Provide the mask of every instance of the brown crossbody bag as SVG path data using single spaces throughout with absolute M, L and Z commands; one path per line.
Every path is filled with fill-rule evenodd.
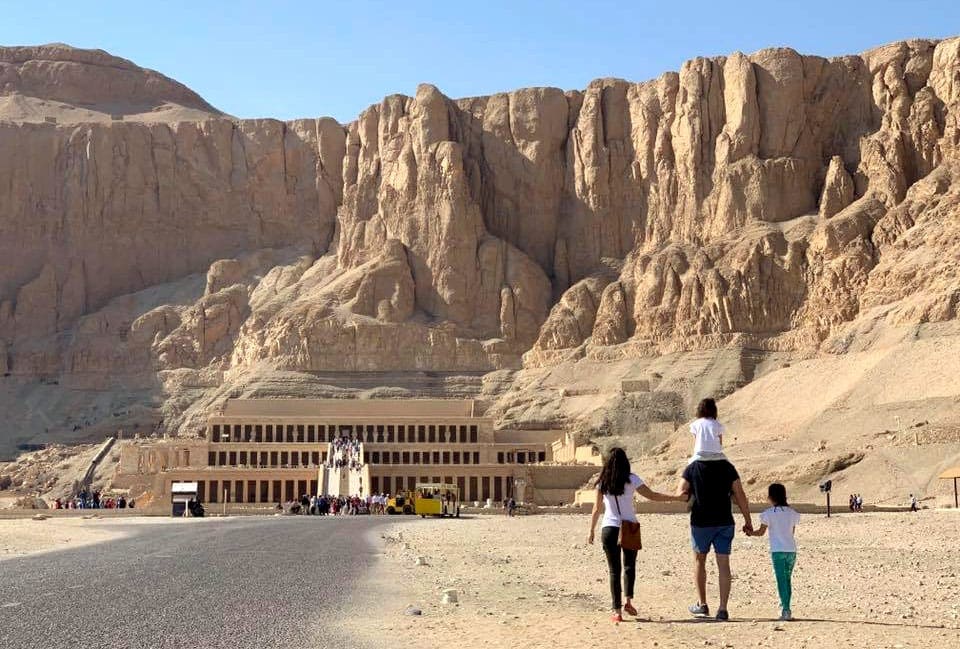
M 620 523 L 619 544 L 622 549 L 638 551 L 642 549 L 642 539 L 640 526 L 639 522 L 629 521 L 623 519 L 619 503 L 619 498 L 614 496 L 620 519 Z

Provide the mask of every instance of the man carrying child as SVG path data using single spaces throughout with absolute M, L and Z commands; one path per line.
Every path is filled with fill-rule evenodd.
M 706 617 L 710 615 L 706 599 L 706 558 L 712 548 L 716 555 L 719 577 L 719 607 L 715 616 L 718 621 L 729 620 L 727 607 L 731 588 L 731 572 L 729 559 L 735 532 L 735 523 L 731 509 L 731 497 L 744 516 L 744 531 L 749 534 L 753 531 L 749 506 L 737 470 L 726 458 L 722 450 L 723 427 L 717 422 L 717 408 L 713 399 L 704 399 L 699 405 L 697 413 L 698 419 L 690 425 L 695 441 L 694 455 L 684 471 L 678 489 L 680 493 L 688 495 L 690 504 L 691 541 L 695 560 L 695 582 L 698 598 L 698 602 L 688 608 L 695 617 Z

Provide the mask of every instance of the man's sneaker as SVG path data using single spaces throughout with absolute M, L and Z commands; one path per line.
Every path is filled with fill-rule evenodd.
M 792 613 L 790 609 L 783 609 L 780 616 L 779 621 L 793 621 Z
M 725 622 L 729 620 L 729 615 L 727 610 L 722 609 L 717 611 L 716 618 L 717 622 Z
M 696 617 L 705 617 L 709 616 L 709 608 L 707 604 L 699 604 L 692 605 L 688 607 L 689 612 Z

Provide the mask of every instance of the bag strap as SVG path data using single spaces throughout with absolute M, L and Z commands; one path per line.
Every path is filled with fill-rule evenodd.
M 618 512 L 618 517 L 620 518 L 621 526 L 624 521 L 623 516 L 622 518 L 622 513 L 619 502 L 619 496 L 614 495 L 615 504 L 616 504 Z M 620 494 L 625 496 L 626 490 L 624 486 L 624 494 Z M 633 522 L 632 520 L 627 522 Z

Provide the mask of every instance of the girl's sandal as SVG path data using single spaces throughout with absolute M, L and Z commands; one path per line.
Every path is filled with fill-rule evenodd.
M 616 624 L 623 622 L 622 614 L 618 613 L 614 613 L 611 617 L 612 622 Z
M 624 605 L 623 610 L 626 613 L 632 616 L 637 616 L 638 614 L 637 609 L 631 604 L 629 603 Z

